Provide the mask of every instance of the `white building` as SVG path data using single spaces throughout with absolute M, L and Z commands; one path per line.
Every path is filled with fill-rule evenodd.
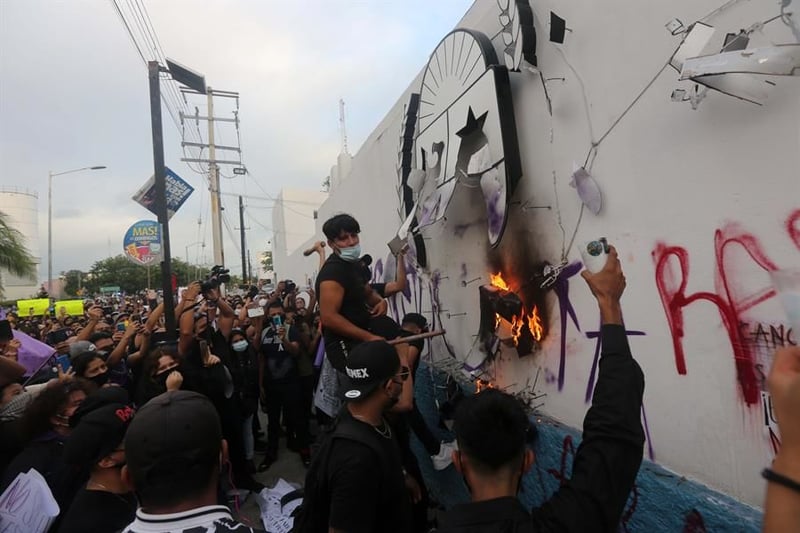
M 532 2 L 537 41 L 519 25 L 517 6 L 527 2 L 478 0 L 458 25 L 486 36 L 484 41 L 465 31 L 448 35 L 351 161 L 349 176 L 332 179 L 330 198 L 320 207 L 313 237 L 276 248 L 277 273 L 316 270 L 317 256 L 303 257 L 301 251 L 320 237 L 323 222 L 337 212 L 349 212 L 362 223 L 361 247 L 376 259 L 377 275 L 393 275 L 387 245 L 413 207 L 427 255 L 426 265 L 412 262 L 411 297 L 395 299 L 398 310 L 422 312 L 447 331 L 446 340 L 432 343 L 433 357 L 454 357 L 474 368 L 485 356 L 473 340 L 480 329 L 479 286 L 489 282 L 489 275 L 501 271 L 513 290 L 529 291 L 544 318 L 546 334 L 531 356 L 504 347 L 488 370 L 497 385 L 519 389 L 539 376 L 536 393 L 546 393 L 542 412 L 571 426 L 580 428 L 593 380 L 596 342 L 585 333 L 596 330 L 599 319 L 595 301 L 578 275 L 568 284 L 548 284 L 542 265 L 578 265 L 580 244 L 604 236 L 619 249 L 628 283 L 624 304 L 632 345 L 647 378 L 645 401 L 649 449 L 661 465 L 752 505 L 761 505 L 764 484 L 757 475 L 775 453 L 774 426 L 764 415 L 763 377 L 776 346 L 800 340 L 770 289 L 769 270 L 800 265 L 800 78 L 725 73 L 725 65 L 755 57 L 745 53 L 710 66 L 692 58 L 719 54 L 732 35 L 779 15 L 775 2 L 726 3 L 715 0 L 679 0 L 657 3 L 627 0 Z M 790 26 L 775 21 L 749 35 L 748 49 L 796 42 Z M 551 8 L 567 21 L 564 44 L 549 42 Z M 537 70 L 521 59 L 535 43 Z M 697 82 L 680 80 L 682 68 L 692 64 Z M 582 165 L 594 179 L 571 174 Z M 402 167 L 404 148 L 411 154 L 405 174 Z M 738 70 L 764 72 L 755 62 Z M 595 183 L 601 192 L 602 206 L 591 193 Z M 487 41 L 496 58 L 480 54 Z M 403 203 L 406 183 L 412 204 Z M 575 308 L 574 322 L 563 307 Z
M 0 211 L 8 216 L 7 220 L 10 226 L 22 234 L 25 246 L 33 257 L 37 268 L 41 262 L 39 243 L 38 216 L 38 197 L 37 193 L 10 187 L 2 187 L 0 191 Z M 36 294 L 40 288 L 36 279 L 22 279 L 3 270 L 0 274 L 4 291 L 4 299 L 9 300 L 24 299 Z
M 313 276 L 317 270 L 317 263 L 307 261 L 302 255 L 303 246 L 306 241 L 320 239 L 316 230 L 316 218 L 318 209 L 328 197 L 328 193 L 310 190 L 283 188 L 276 200 L 273 212 L 273 267 L 278 279 L 292 279 L 303 287 L 308 278 Z

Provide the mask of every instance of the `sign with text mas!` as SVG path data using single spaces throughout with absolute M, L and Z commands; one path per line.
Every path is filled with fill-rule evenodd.
M 160 226 L 157 221 L 143 220 L 135 223 L 129 228 L 125 235 L 123 242 L 123 248 L 126 257 L 137 265 L 150 265 L 160 260 L 162 251 L 161 246 L 161 235 Z
M 191 194 L 194 189 L 179 176 L 166 166 L 166 197 L 169 219 L 173 216 Z M 148 180 L 132 198 L 138 203 L 150 211 L 157 215 L 156 208 L 156 200 L 154 175 Z

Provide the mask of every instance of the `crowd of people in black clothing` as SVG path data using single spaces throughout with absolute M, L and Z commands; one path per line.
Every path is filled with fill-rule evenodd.
M 414 400 L 414 384 L 429 328 L 425 316 L 411 312 L 398 323 L 386 316 L 386 298 L 405 288 L 404 250 L 398 250 L 396 280 L 386 284 L 372 284 L 368 258 L 360 252 L 360 224 L 350 215 L 336 215 L 322 226 L 327 242 L 314 245 L 321 267 L 314 286 L 301 289 L 287 279 L 268 292 L 255 287 L 224 296 L 218 282 L 195 282 L 182 292 L 176 310 L 177 344 L 164 329 L 163 306 L 152 291 L 133 296 L 89 301 L 85 316 L 22 317 L 12 311 L 0 325 L 0 495 L 13 491 L 15 480 L 32 469 L 42 475 L 60 510 L 49 532 L 258 531 L 235 520 L 226 504 L 228 492 L 236 488 L 259 492 L 263 487 L 253 476 L 270 468 L 278 458 L 280 436 L 308 469 L 294 532 L 357 532 L 460 532 L 615 531 L 641 462 L 644 436 L 639 416 L 645 379 L 627 344 L 620 302 L 626 283 L 615 249 L 601 273 L 582 273 L 599 306 L 603 324 L 599 376 L 571 476 L 541 507 L 525 510 L 516 497 L 523 477 L 533 464 L 531 419 L 514 396 L 493 389 L 464 397 L 455 410 L 455 442 L 440 442 L 426 424 Z M 785 442 L 781 454 L 765 476 L 770 482 L 767 525 L 784 532 L 786 524 L 798 525 L 800 450 L 800 352 L 787 350 L 778 354 L 769 383 Z M 412 431 L 419 439 L 437 470 L 453 464 L 469 489 L 472 501 L 448 510 L 431 522 L 429 497 L 419 463 L 409 444 Z M 15 330 L 52 345 L 54 355 L 35 371 L 21 365 Z M 313 406 L 320 389 L 343 402 L 331 413 Z M 266 428 L 260 429 L 259 408 L 266 414 Z

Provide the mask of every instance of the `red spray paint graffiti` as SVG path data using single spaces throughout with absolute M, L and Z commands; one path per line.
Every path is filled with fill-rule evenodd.
M 679 374 L 685 375 L 687 370 L 683 339 L 685 334 L 683 309 L 689 305 L 700 300 L 708 301 L 716 306 L 728 335 L 733 351 L 737 377 L 743 399 L 747 405 L 754 405 L 760 402 L 760 388 L 755 366 L 755 353 L 740 327 L 742 313 L 776 295 L 773 289 L 763 289 L 754 293 L 746 294 L 741 290 L 743 280 L 736 277 L 738 270 L 726 268 L 726 248 L 731 244 L 737 244 L 743 248 L 756 265 L 767 272 L 778 268 L 766 255 L 759 241 L 736 224 L 730 224 L 715 232 L 715 255 L 716 261 L 715 292 L 700 292 L 686 294 L 689 272 L 689 255 L 685 248 L 658 243 L 652 254 L 656 269 L 655 274 L 656 283 L 666 314 L 672 336 L 676 367 Z M 797 227 L 800 214 L 800 208 L 789 216 L 785 225 L 790 237 L 800 250 L 800 231 Z

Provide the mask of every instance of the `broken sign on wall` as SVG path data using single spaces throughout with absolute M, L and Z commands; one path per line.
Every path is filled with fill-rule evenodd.
M 680 81 L 691 81 L 696 83 L 691 90 L 679 89 L 672 92 L 672 101 L 690 101 L 695 110 L 710 89 L 758 105 L 764 105 L 771 88 L 776 85 L 770 76 L 800 76 L 800 43 L 775 44 L 765 47 L 748 48 L 753 31 L 762 31 L 765 25 L 776 20 L 782 20 L 794 29 L 794 20 L 791 13 L 786 13 L 785 8 L 792 0 L 784 1 L 781 15 L 764 22 L 757 22 L 748 29 L 726 34 L 720 53 L 703 54 L 715 33 L 715 28 L 702 22 L 696 22 L 683 31 L 683 23 L 675 19 L 666 25 L 673 35 L 684 33 L 684 38 L 669 63 L 680 75 Z
M 492 247 L 498 246 L 505 229 L 509 200 L 521 178 L 521 166 L 511 92 L 507 67 L 500 65 L 492 43 L 486 35 L 472 30 L 458 29 L 445 36 L 432 55 L 422 77 L 416 146 L 418 163 L 425 172 L 425 180 L 419 195 L 419 228 L 431 225 L 444 218 L 459 183 L 480 190 L 484 201 L 489 242 Z

